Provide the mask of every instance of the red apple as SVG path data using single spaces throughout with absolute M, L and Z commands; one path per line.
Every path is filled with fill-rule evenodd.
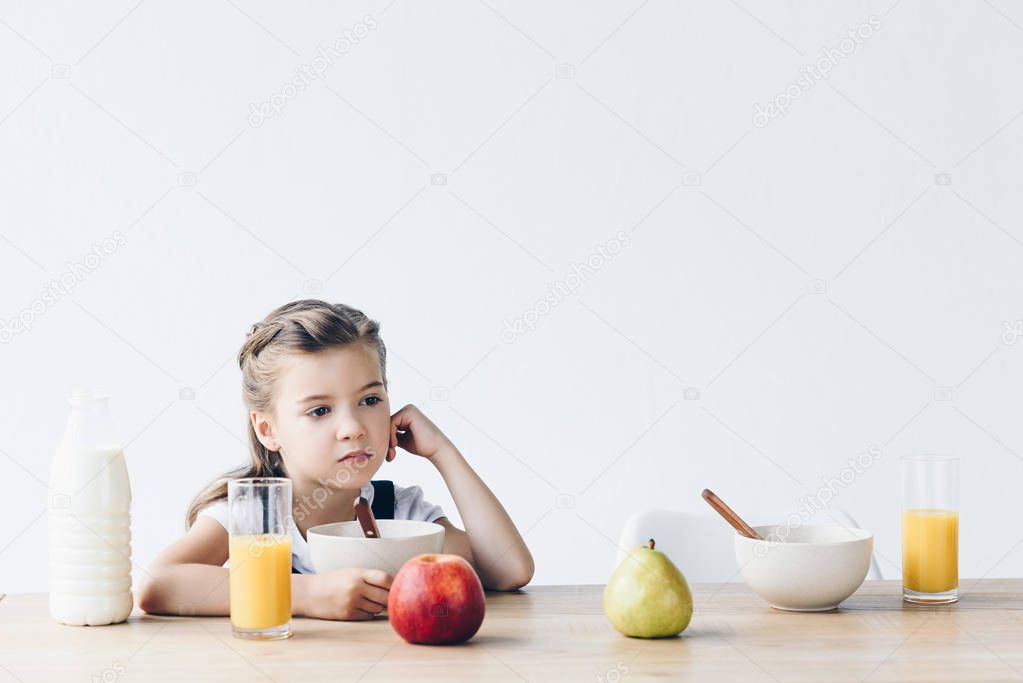
M 402 638 L 411 643 L 438 644 L 454 644 L 466 641 L 476 633 L 483 621 L 485 612 L 485 598 L 481 582 L 471 565 L 460 556 L 447 554 L 425 554 L 410 559 L 400 568 L 391 585 L 388 601 L 388 614 L 391 625 Z

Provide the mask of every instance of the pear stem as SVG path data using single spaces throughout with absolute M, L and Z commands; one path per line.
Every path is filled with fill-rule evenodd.
M 650 549 L 653 550 L 655 546 L 655 542 L 653 538 L 649 539 L 647 546 L 649 550 Z

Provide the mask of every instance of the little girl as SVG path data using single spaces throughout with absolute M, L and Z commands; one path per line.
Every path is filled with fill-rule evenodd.
M 361 496 L 368 499 L 377 517 L 435 522 L 445 528 L 444 552 L 460 555 L 473 565 L 486 589 L 514 590 L 530 582 L 534 567 L 530 552 L 504 508 L 450 440 L 417 408 L 410 404 L 391 415 L 385 368 L 386 353 L 377 323 L 352 307 L 306 299 L 281 306 L 252 328 L 238 355 L 243 381 L 243 398 L 249 412 L 251 462 L 210 485 L 193 500 L 186 518 L 187 533 L 156 557 L 138 594 L 139 607 L 149 613 L 223 615 L 229 614 L 228 572 L 227 479 L 245 477 L 289 477 L 292 482 L 292 614 L 318 618 L 350 620 L 370 618 L 385 608 L 392 576 L 378 570 L 346 569 L 315 574 L 311 566 L 305 532 L 315 525 L 355 519 L 353 503 Z M 467 530 L 452 525 L 440 507 L 426 501 L 419 486 L 403 488 L 386 481 L 370 481 L 384 461 L 393 461 L 399 448 L 429 460 L 439 471 L 450 491 Z

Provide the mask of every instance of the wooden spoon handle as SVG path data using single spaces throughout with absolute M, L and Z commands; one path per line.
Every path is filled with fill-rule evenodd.
M 360 497 L 355 505 L 355 513 L 366 538 L 380 538 L 380 533 L 378 528 L 369 503 L 365 497 Z
M 704 489 L 701 496 L 734 528 L 742 535 L 752 539 L 762 540 L 758 533 L 715 494 L 710 489 Z

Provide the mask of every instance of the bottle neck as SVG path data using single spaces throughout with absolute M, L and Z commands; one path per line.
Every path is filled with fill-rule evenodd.
M 109 411 L 109 399 L 105 396 L 83 396 L 77 395 L 70 398 L 71 411 L 67 424 L 62 445 L 67 450 L 107 450 L 118 446 Z

